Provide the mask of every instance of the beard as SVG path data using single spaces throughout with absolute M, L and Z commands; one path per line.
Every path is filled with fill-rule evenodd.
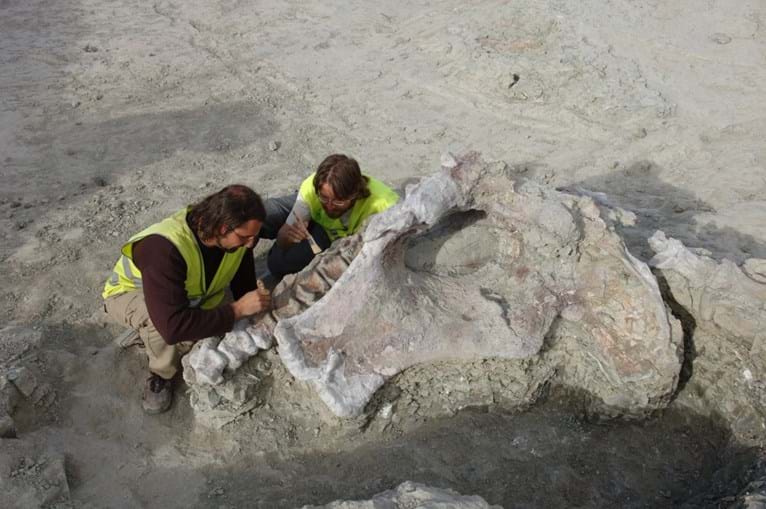
M 219 237 L 217 238 L 216 239 L 216 247 L 222 250 L 226 253 L 230 254 L 236 252 L 239 248 L 240 247 L 228 248 L 222 246 L 220 241 L 220 237 Z

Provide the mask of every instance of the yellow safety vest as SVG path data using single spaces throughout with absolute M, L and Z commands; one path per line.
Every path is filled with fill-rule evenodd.
M 356 200 L 348 218 L 348 224 L 344 225 L 340 218 L 335 219 L 328 216 L 322 206 L 313 184 L 314 173 L 302 182 L 299 193 L 303 201 L 309 206 L 312 220 L 323 227 L 331 241 L 354 234 L 360 227 L 366 218 L 387 209 L 398 202 L 399 196 L 391 189 L 379 180 L 369 177 L 368 186 L 371 195 L 366 198 Z
M 149 227 L 132 237 L 121 248 L 122 253 L 105 285 L 102 297 L 106 298 L 142 288 L 141 272 L 132 261 L 134 244 L 147 236 L 157 234 L 171 241 L 181 254 L 187 265 L 187 275 L 185 283 L 185 289 L 191 307 L 199 307 L 203 309 L 212 309 L 219 305 L 224 297 L 226 288 L 236 274 L 247 248 L 243 247 L 232 253 L 225 253 L 218 269 L 207 289 L 202 255 L 194 234 L 186 222 L 187 209 L 185 208 L 160 222 Z

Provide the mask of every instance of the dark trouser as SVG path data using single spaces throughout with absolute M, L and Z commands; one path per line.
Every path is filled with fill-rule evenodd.
M 299 244 L 294 244 L 285 249 L 275 243 L 268 254 L 267 265 L 270 272 L 278 281 L 288 274 L 297 273 L 309 264 L 314 255 L 307 240 L 303 240 Z M 291 195 L 268 199 L 264 203 L 267 214 L 266 220 L 261 228 L 260 237 L 268 239 L 276 239 L 279 229 L 284 225 L 297 197 L 297 193 Z M 322 250 L 329 248 L 331 242 L 324 229 L 319 225 L 311 221 L 308 226 L 309 231 Z

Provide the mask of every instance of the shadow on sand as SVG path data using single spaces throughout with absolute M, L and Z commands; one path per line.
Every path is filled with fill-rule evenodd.
M 657 230 L 663 230 L 668 237 L 677 238 L 690 248 L 703 248 L 709 250 L 712 257 L 718 260 L 726 258 L 739 264 L 749 257 L 766 258 L 766 244 L 750 235 L 741 233 L 730 227 L 721 228 L 708 223 L 702 224 L 697 219 L 698 214 L 714 212 L 714 208 L 689 192 L 666 183 L 660 179 L 661 171 L 652 161 L 638 161 L 625 169 L 598 176 L 561 188 L 561 190 L 578 194 L 588 194 L 604 205 L 623 208 L 636 214 L 636 224 L 632 226 L 620 226 L 619 231 L 633 254 L 646 261 L 654 255 L 646 240 Z
M 577 418 L 576 410 L 560 402 L 550 401 L 520 415 L 497 414 L 480 409 L 460 412 L 458 416 L 430 421 L 414 432 L 392 437 L 384 442 L 368 443 L 347 452 L 299 456 L 289 461 L 264 458 L 209 470 L 208 477 L 214 486 L 222 486 L 227 498 L 214 503 L 200 500 L 198 507 L 216 507 L 222 501 L 235 507 L 272 508 L 293 508 L 308 504 L 322 504 L 339 499 L 368 499 L 407 480 L 481 496 L 490 503 L 507 508 L 572 508 L 717 507 L 721 498 L 737 493 L 749 480 L 744 474 L 757 458 L 757 450 L 731 446 L 728 431 L 714 420 L 674 410 L 642 423 L 612 422 L 598 425 Z

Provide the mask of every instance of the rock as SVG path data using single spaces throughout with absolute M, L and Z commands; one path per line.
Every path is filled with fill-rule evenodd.
M 108 186 L 108 182 L 107 181 L 104 177 L 98 176 L 93 178 L 93 184 L 98 187 L 104 187 Z
M 16 438 L 17 435 L 15 423 L 10 415 L 0 411 L 0 438 L 5 439 L 12 438 Z
M 212 389 L 197 391 L 197 394 L 199 398 L 198 402 L 206 408 L 211 409 L 216 407 L 221 402 L 222 398 L 216 391 Z
M 215 388 L 216 392 L 220 397 L 228 402 L 233 404 L 235 408 L 239 408 L 249 402 L 255 393 L 255 388 L 259 381 L 258 379 L 237 378 L 225 382 Z
M 14 384 L 21 394 L 28 398 L 31 397 L 38 385 L 37 377 L 27 368 L 22 366 L 23 367 L 14 368 L 6 375 L 8 380 Z
M 636 226 L 637 222 L 637 218 L 636 214 L 630 211 L 620 208 L 610 208 L 607 213 L 610 221 L 614 223 L 618 223 L 623 226 Z
M 766 284 L 766 260 L 762 259 L 755 259 L 751 258 L 746 260 L 742 267 L 743 272 L 756 282 Z
M 656 232 L 648 241 L 656 255 L 648 262 L 665 276 L 676 300 L 689 311 L 698 323 L 706 322 L 718 328 L 747 347 L 752 355 L 762 351 L 766 345 L 766 310 L 763 305 L 766 300 L 766 283 L 756 280 L 764 261 L 748 260 L 746 267 L 748 274 L 727 259 L 718 262 L 707 256 L 695 254 L 676 239 L 666 238 L 663 232 Z M 749 273 L 755 274 L 755 279 Z
M 726 506 L 732 509 L 762 509 L 766 508 L 766 476 L 762 476 L 762 477 L 751 482 L 738 494 L 733 504 Z
M 0 414 L 5 414 L 12 415 L 18 403 L 21 396 L 17 388 L 4 376 L 0 376 Z
M 270 151 L 277 151 L 280 147 L 281 146 L 280 142 L 276 141 L 270 141 L 268 147 Z
M 724 45 L 729 44 L 732 40 L 731 36 L 723 33 L 714 33 L 708 38 L 713 42 L 720 45 Z
M 83 51 L 87 53 L 94 53 L 99 51 L 99 50 L 96 46 L 89 43 L 83 47 Z
M 12 360 L 19 358 L 27 352 L 40 346 L 40 341 L 42 337 L 42 333 L 38 330 L 26 327 L 8 326 L 0 329 L 0 365 L 5 364 L 13 365 Z
M 0 492 L 0 507 L 72 507 L 72 501 L 70 495 L 63 455 L 49 452 L 42 452 L 35 446 L 20 439 L 3 441 L 1 446 L 3 452 L 0 456 L 0 484 L 3 488 Z
M 472 509 L 501 509 L 501 506 L 489 505 L 481 496 L 465 496 L 449 489 L 434 488 L 422 484 L 406 481 L 394 489 L 377 494 L 369 501 L 336 501 L 326 505 L 318 506 L 311 505 L 303 506 L 303 509 L 336 509 L 415 508 Z
M 33 396 L 30 399 L 36 406 L 41 407 L 49 407 L 55 400 L 56 396 L 56 392 L 50 384 L 46 383 L 43 383 L 38 385 L 34 392 Z
M 677 400 L 679 405 L 689 407 L 695 412 L 724 419 L 741 442 L 750 444 L 766 427 L 766 333 L 766 284 L 757 278 L 762 266 L 759 260 L 748 261 L 741 269 L 729 260 L 716 261 L 707 253 L 689 250 L 677 239 L 667 237 L 659 230 L 648 241 L 656 254 L 649 262 L 667 285 L 668 299 L 674 302 L 678 314 L 683 317 L 691 345 L 689 364 L 694 373 Z

